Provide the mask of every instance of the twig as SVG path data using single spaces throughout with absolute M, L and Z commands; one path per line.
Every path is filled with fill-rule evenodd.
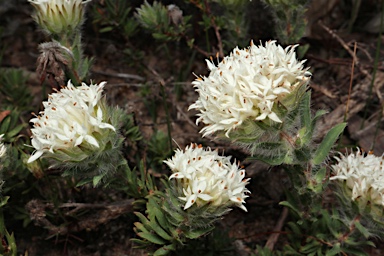
M 153 69 L 149 67 L 147 68 L 156 76 L 159 83 L 162 96 L 163 103 L 166 116 L 167 126 L 167 130 L 169 142 L 169 150 L 172 151 L 172 130 L 170 118 L 170 115 L 167 103 L 165 92 L 165 86 L 174 78 L 172 77 L 171 77 L 166 81 Z
M 189 117 L 182 109 L 179 104 L 175 104 L 176 108 L 180 114 L 184 117 L 188 124 L 189 123 L 192 127 L 196 128 L 196 125 Z
M 353 78 L 354 74 L 355 60 L 357 58 L 353 58 L 353 60 L 351 70 L 350 81 L 348 95 L 346 106 L 346 108 L 344 118 L 344 122 L 348 121 L 347 120 L 347 117 L 348 113 L 350 100 L 352 88 Z M 356 52 L 357 44 L 355 41 L 354 48 L 354 56 L 356 56 Z
M 32 200 L 26 204 L 26 210 L 29 212 L 30 218 L 34 221 L 35 225 L 44 227 L 50 231 L 50 235 L 47 239 L 57 235 L 65 235 L 69 234 L 73 232 L 78 232 L 84 230 L 93 230 L 98 226 L 106 223 L 113 219 L 115 219 L 126 213 L 133 211 L 133 205 L 134 199 L 126 200 L 110 204 L 95 204 L 92 206 L 92 204 L 81 204 L 71 203 L 60 205 L 63 207 L 69 207 L 73 206 L 78 208 L 75 209 L 85 208 L 98 208 L 102 207 L 103 209 L 86 216 L 85 218 L 81 219 L 74 223 L 68 225 L 56 226 L 49 221 L 46 217 L 46 208 L 53 208 L 53 204 L 45 204 L 39 200 Z
M 92 72 L 98 74 L 113 77 L 128 79 L 131 79 L 140 81 L 144 81 L 147 80 L 143 77 L 137 75 L 124 73 L 112 73 L 101 71 L 92 70 Z
M 266 247 L 271 250 L 273 250 L 274 246 L 279 238 L 280 232 L 288 215 L 288 208 L 284 207 L 279 219 L 274 229 L 274 233 L 271 234 L 268 239 L 265 246 Z
M 320 19 L 318 22 L 321 27 L 325 30 L 334 38 L 338 41 L 341 45 L 349 54 L 352 57 L 355 64 L 359 69 L 360 72 L 369 77 L 371 76 L 367 71 L 360 66 L 360 63 L 356 55 L 344 41 L 344 40 L 333 31 L 325 25 L 323 23 Z
M 216 37 L 218 42 L 219 54 L 220 57 L 224 57 L 224 54 L 222 41 L 218 26 L 216 25 L 214 17 L 211 13 L 210 8 L 210 7 L 207 0 L 203 1 L 205 2 L 206 9 L 205 10 L 208 17 L 211 17 L 210 21 L 213 28 L 215 32 Z
M 206 51 L 205 51 L 195 44 L 193 42 L 192 46 L 194 50 L 195 49 L 198 52 L 202 54 L 206 57 L 208 58 L 213 55 L 211 54 L 213 53 L 210 53 Z M 184 37 L 187 42 L 191 40 L 190 39 L 187 35 L 184 35 Z

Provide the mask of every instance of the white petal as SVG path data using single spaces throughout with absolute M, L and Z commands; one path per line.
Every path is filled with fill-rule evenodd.
M 186 203 L 184 207 L 184 211 L 185 210 L 189 208 L 196 202 L 197 196 L 193 194 L 194 195 L 189 196 Z
M 98 148 L 99 148 L 99 144 L 96 139 L 92 136 L 88 135 L 87 134 L 84 138 L 86 141 L 92 145 L 93 145 Z
M 43 155 L 43 151 L 41 150 L 42 151 L 37 151 L 31 155 L 27 162 L 28 163 L 30 163 L 36 160 L 41 156 Z

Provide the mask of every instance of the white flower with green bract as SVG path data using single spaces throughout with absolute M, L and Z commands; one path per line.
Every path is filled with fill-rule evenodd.
M 186 210 L 194 205 L 201 206 L 208 204 L 219 207 L 224 206 L 236 206 L 247 212 L 246 208 L 243 204 L 248 196 L 249 191 L 246 187 L 250 178 L 245 179 L 245 170 L 241 168 L 235 163 L 230 162 L 230 157 L 220 156 L 217 151 L 213 151 L 209 148 L 205 149 L 199 145 L 192 144 L 183 150 L 177 149 L 173 157 L 165 162 L 173 172 L 169 179 L 175 179 L 179 181 L 175 183 L 182 186 L 182 190 L 184 195 L 179 197 L 181 200 L 185 201 L 184 210 Z
M 295 49 L 297 45 L 288 47 L 284 49 L 274 41 L 269 41 L 262 45 L 256 46 L 252 42 L 250 47 L 243 49 L 236 48 L 216 66 L 212 61 L 207 60 L 207 64 L 210 71 L 208 77 L 200 77 L 195 80 L 193 84 L 199 94 L 198 100 L 188 108 L 199 110 L 197 124 L 201 122 L 206 125 L 201 131 L 204 136 L 223 130 L 228 138 L 231 131 L 242 125 L 247 120 L 263 121 L 267 119 L 278 123 L 282 122 L 282 116 L 275 112 L 275 105 L 298 87 L 302 85 L 306 85 L 309 81 L 310 74 L 303 65 L 305 60 L 299 62 L 296 58 Z
M 49 33 L 58 35 L 63 33 L 70 34 L 76 30 L 83 22 L 84 10 L 84 5 L 92 0 L 82 1 L 84 0 L 27 0 L 36 8 L 36 13 L 33 17 L 39 25 Z
M 106 133 L 102 130 L 110 130 L 115 131 L 115 127 L 106 121 L 108 118 L 104 104 L 102 101 L 102 94 L 105 83 L 87 85 L 83 83 L 81 86 L 75 88 L 70 80 L 66 87 L 55 93 L 50 94 L 47 101 L 43 102 L 44 110 L 37 116 L 29 121 L 33 123 L 34 128 L 31 129 L 32 135 L 32 145 L 36 150 L 32 156 L 28 160 L 29 163 L 39 158 L 45 153 L 49 153 L 54 154 L 60 152 L 70 153 L 74 149 L 81 149 L 83 152 L 94 151 L 101 146 L 96 135 Z
M 379 157 L 369 153 L 365 156 L 358 147 L 357 152 L 352 152 L 347 155 L 340 154 L 340 157 L 335 157 L 337 163 L 331 166 L 334 175 L 329 179 L 331 180 L 338 181 L 346 186 L 349 192 L 348 195 L 352 201 L 362 202 L 362 206 L 368 205 L 366 204 L 384 206 L 384 174 L 383 157 Z

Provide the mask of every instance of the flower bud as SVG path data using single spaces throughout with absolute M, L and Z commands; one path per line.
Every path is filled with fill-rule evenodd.
M 84 5 L 90 1 L 90 0 L 85 1 L 81 0 L 28 0 L 36 9 L 36 14 L 32 16 L 35 20 L 47 33 L 55 35 L 60 35 L 64 34 L 71 35 L 80 27 L 84 20 Z

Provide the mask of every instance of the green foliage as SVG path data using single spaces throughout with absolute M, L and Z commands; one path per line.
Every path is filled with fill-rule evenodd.
M 26 110 L 30 110 L 31 100 L 32 102 L 32 97 L 29 89 L 26 84 L 27 79 L 23 73 L 23 71 L 19 69 L 9 68 L 11 69 L 0 69 L 0 91 L 2 95 L 2 104 L 13 108 L 17 108 L 21 110 L 21 111 Z
M 2 197 L 4 198 L 0 198 L 0 255 L 7 256 L 16 256 L 17 254 L 17 248 L 14 234 L 12 233 L 10 234 L 6 229 L 4 223 L 3 209 L 2 211 L 1 207 L 6 204 L 6 202 L 8 199 L 8 197 Z
M 22 130 L 24 128 L 28 125 L 24 123 L 20 123 L 20 112 L 16 109 L 11 110 L 8 115 L 6 115 L 0 123 L 0 134 L 4 134 L 3 140 L 8 143 L 13 143 L 20 139 L 20 133 Z
M 168 135 L 163 132 L 160 130 L 156 130 L 152 135 L 149 141 L 148 142 L 148 160 L 150 165 L 156 170 L 160 170 L 160 168 L 163 164 L 163 161 L 171 156 L 172 152 L 172 151 L 169 147 L 169 140 Z
M 135 35 L 137 31 L 138 24 L 136 20 L 132 18 L 131 13 L 132 8 L 130 6 L 130 1 L 120 0 L 117 1 L 113 0 L 107 0 L 102 2 L 98 2 L 97 4 L 93 5 L 93 24 L 99 26 L 99 32 L 102 33 L 115 32 L 117 31 L 122 34 L 124 38 L 128 39 Z
M 145 3 L 140 6 L 140 8 L 137 8 L 135 16 L 141 26 L 149 31 L 152 35 L 154 39 L 162 41 L 178 41 L 187 33 L 190 28 L 189 21 L 191 17 L 189 16 L 182 16 L 182 11 L 177 18 L 173 19 L 169 12 L 171 11 L 171 6 L 166 7 L 159 2 L 156 1 L 155 0 L 151 6 L 146 0 Z M 174 6 L 173 6 L 173 8 L 179 8 Z
M 316 213 L 311 210 L 309 217 L 302 216 L 302 218 L 292 221 L 288 223 L 288 235 L 289 243 L 284 248 L 284 255 L 338 255 L 342 254 L 347 255 L 367 255 L 363 248 L 367 246 L 373 246 L 372 242 L 359 239 L 361 238 L 361 234 L 360 230 L 355 229 L 356 224 L 362 227 L 357 219 L 352 219 L 346 220 L 345 217 L 341 217 L 337 210 L 333 210 L 331 213 L 325 210 Z
M 140 221 L 135 223 L 135 232 L 140 238 L 131 239 L 136 243 L 139 248 L 147 248 L 152 245 L 153 255 L 166 255 L 172 251 L 178 251 L 186 243 L 190 240 L 197 239 L 202 237 L 210 232 L 214 229 L 214 223 L 218 221 L 224 215 L 230 211 L 226 206 L 222 207 L 207 205 L 200 207 L 195 205 L 187 210 L 182 209 L 183 202 L 178 197 L 184 192 L 176 190 L 177 186 L 173 185 L 170 181 L 162 180 L 165 187 L 165 193 L 159 190 L 147 196 L 146 216 L 138 212 L 135 213 Z
M 305 14 L 309 0 L 263 0 L 269 7 L 274 17 L 275 25 L 275 29 L 276 35 L 280 42 L 285 45 L 294 44 L 299 42 L 300 38 L 302 38 L 304 34 L 306 26 L 306 21 Z
M 223 229 L 220 225 L 216 225 L 214 230 L 208 234 L 204 236 L 197 239 L 191 240 L 176 252 L 180 255 L 203 256 L 219 255 L 226 256 L 231 256 L 236 255 L 235 247 L 233 245 L 234 239 L 229 237 L 227 230 Z
M 247 15 L 244 15 L 249 7 L 250 1 L 248 0 L 215 0 L 220 6 L 221 12 L 214 13 L 214 17 L 210 17 L 208 13 L 204 14 L 209 18 L 213 18 L 219 29 L 223 31 L 223 39 L 224 47 L 232 48 L 234 44 L 235 45 L 242 45 L 245 43 L 245 39 L 248 32 L 249 24 Z
M 327 134 L 323 140 L 314 154 L 312 161 L 313 164 L 317 165 L 324 161 L 327 156 L 328 156 L 329 152 L 334 145 L 336 141 L 346 126 L 346 123 L 340 123 L 331 129 Z
M 262 247 L 258 245 L 256 247 L 257 254 L 252 254 L 252 256 L 281 256 L 286 254 L 281 253 L 283 252 L 277 251 L 273 251 L 266 247 Z

